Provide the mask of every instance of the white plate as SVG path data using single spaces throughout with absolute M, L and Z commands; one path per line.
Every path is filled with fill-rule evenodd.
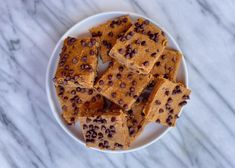
M 52 111 L 57 121 L 64 130 L 68 134 L 77 141 L 83 145 L 85 145 L 81 130 L 78 123 L 74 126 L 69 126 L 65 123 L 61 117 L 61 111 L 52 80 L 56 69 L 59 58 L 59 54 L 61 50 L 63 44 L 63 40 L 68 36 L 73 36 L 75 37 L 80 36 L 84 36 L 89 35 L 88 29 L 92 27 L 102 23 L 110 19 L 123 15 L 129 15 L 133 21 L 140 17 L 147 19 L 162 29 L 165 33 L 168 38 L 169 44 L 167 46 L 181 51 L 175 40 L 173 38 L 164 28 L 154 21 L 144 16 L 135 13 L 127 12 L 116 11 L 114 12 L 107 12 L 94 15 L 87 18 L 81 21 L 76 24 L 65 33 L 57 43 L 53 52 L 50 58 L 48 65 L 46 77 L 46 90 L 48 98 L 49 103 Z M 122 153 L 134 151 L 144 148 L 160 139 L 164 135 L 171 129 L 155 123 L 151 123 L 145 128 L 143 132 L 130 147 L 128 150 L 121 150 L 115 151 L 101 150 L 93 148 L 93 149 L 98 150 L 103 152 L 116 153 Z M 177 80 L 182 82 L 187 86 L 187 71 L 184 58 L 177 75 Z

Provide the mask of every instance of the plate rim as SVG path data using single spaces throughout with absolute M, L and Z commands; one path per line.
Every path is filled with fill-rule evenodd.
M 45 84 L 47 97 L 49 104 L 51 110 L 57 122 L 64 131 L 71 137 L 82 145 L 86 147 L 85 143 L 79 139 L 75 136 L 73 134 L 65 125 L 60 119 L 56 109 L 55 110 L 55 105 L 53 99 L 52 100 L 52 95 L 50 87 L 50 71 L 56 51 L 58 50 L 58 48 L 65 36 L 67 36 L 68 32 L 72 31 L 77 25 L 97 17 L 104 15 L 128 15 L 137 17 L 141 17 L 147 19 L 151 22 L 156 25 L 164 31 L 171 39 L 175 46 L 177 50 L 181 52 L 182 56 L 182 61 L 181 63 L 184 68 L 185 77 L 184 75 L 185 83 L 185 85 L 188 86 L 188 72 L 186 63 L 184 58 L 183 53 L 178 44 L 171 34 L 160 24 L 156 21 L 144 15 L 138 13 L 126 11 L 109 11 L 107 12 L 103 12 L 92 15 L 81 20 L 76 23 L 71 27 L 64 32 L 64 33 L 57 42 L 51 54 L 47 65 L 46 76 Z M 172 128 L 173 127 L 168 127 L 167 129 L 156 138 L 151 141 L 140 146 L 136 147 L 132 149 L 120 150 L 102 150 L 97 148 L 89 147 L 89 149 L 93 149 L 104 153 L 127 153 L 136 151 L 147 147 L 156 142 L 169 132 Z M 180 114 L 183 110 L 183 107 L 180 112 Z

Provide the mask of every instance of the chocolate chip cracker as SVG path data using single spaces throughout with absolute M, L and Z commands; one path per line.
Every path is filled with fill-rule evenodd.
M 103 62 L 111 61 L 111 59 L 109 56 L 109 52 L 115 43 L 117 39 L 121 34 L 126 32 L 130 27 L 131 25 L 131 21 L 129 16 L 121 16 L 108 21 L 102 24 L 92 28 L 89 30 L 91 33 L 93 37 L 100 37 L 101 45 L 101 57 Z
M 116 62 L 110 62 L 109 68 L 106 71 L 96 83 L 95 86 L 94 86 L 99 93 L 104 96 L 111 101 L 117 104 L 126 110 L 129 110 L 143 90 L 148 84 L 152 79 L 152 75 L 151 74 L 147 75 L 139 74 L 134 73 L 124 66 L 115 61 Z
M 123 111 L 119 110 L 109 110 L 109 111 L 90 114 L 85 115 L 80 117 L 80 124 L 86 144 L 88 147 L 92 147 L 109 150 L 114 150 L 127 149 L 129 146 L 130 141 L 128 135 L 126 116 Z
M 143 130 L 145 126 L 148 122 L 144 113 L 143 114 L 143 109 L 146 103 L 146 102 L 142 101 L 144 102 L 136 102 L 128 112 L 126 112 L 127 114 L 127 123 L 130 139 L 132 143 L 140 134 Z
M 188 101 L 189 97 L 191 91 L 184 86 L 183 84 L 179 83 L 174 83 L 166 79 L 162 78 L 158 78 L 153 90 L 144 109 L 144 112 L 146 116 L 149 121 L 154 121 L 166 126 L 174 126 L 176 125 L 176 121 L 179 116 L 179 113 L 182 107 L 187 104 L 187 99 Z
M 99 47 L 99 43 L 98 43 L 96 38 L 78 38 L 78 39 L 71 37 L 67 37 L 64 41 L 62 52 L 60 53 L 60 57 L 57 69 L 54 80 L 55 84 L 73 87 L 81 86 L 87 88 L 92 88 L 94 83 L 94 80 L 96 76 L 97 66 L 97 58 Z
M 66 122 L 70 125 L 74 123 L 78 120 L 79 115 L 83 112 L 97 111 L 103 108 L 103 97 L 97 93 L 94 89 L 90 89 L 78 87 L 66 87 L 58 85 L 57 87 L 56 85 L 56 91 L 63 113 L 62 111 L 62 116 Z
M 122 64 L 126 65 L 127 67 L 136 71 L 140 73 L 147 74 L 150 72 L 156 62 L 158 58 L 162 53 L 164 49 L 167 44 L 167 39 L 163 31 L 148 21 L 140 18 L 137 21 L 123 36 L 118 39 L 116 43 L 113 47 L 110 52 L 110 56 L 112 57 Z
M 172 81 L 176 81 L 176 76 L 180 65 L 181 59 L 182 61 L 182 56 L 180 52 L 172 49 L 165 49 L 162 55 L 158 58 L 156 63 L 155 64 L 152 70 L 151 69 L 151 74 L 153 74 L 153 76 L 157 78 L 158 77 L 163 77 Z

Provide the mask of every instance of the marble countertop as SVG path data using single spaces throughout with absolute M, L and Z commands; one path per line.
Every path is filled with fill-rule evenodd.
M 147 1 L 135 0 L 124 1 L 108 0 L 73 0 L 69 1 L 37 0 L 24 0 L 18 1 L 2 0 L 0 7 L 0 117 L 0 168 L 17 167 L 24 168 L 33 167 L 58 168 L 113 167 L 117 168 L 128 167 L 172 167 L 176 168 L 189 167 L 224 167 L 228 168 L 235 167 L 235 54 L 235 1 L 231 0 L 218 1 L 202 0 L 164 0 L 151 0 Z M 193 92 L 190 103 L 185 107 L 184 112 L 175 129 L 173 129 L 159 141 L 144 149 L 129 154 L 106 154 L 85 148 L 68 136 L 60 127 L 52 115 L 47 100 L 45 90 L 45 76 L 48 60 L 56 43 L 66 30 L 79 21 L 93 14 L 115 10 L 120 10 L 140 13 L 157 21 L 167 29 L 177 41 L 183 51 L 189 71 L 189 84 Z

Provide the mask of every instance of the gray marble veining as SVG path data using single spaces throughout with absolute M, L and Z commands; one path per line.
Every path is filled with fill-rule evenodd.
M 118 1 L 112 0 L 73 0 L 69 1 L 35 0 L 21 0 L 16 1 L 8 0 L 2 0 L 0 4 L 0 130 L 0 168 L 17 167 L 21 168 L 32 167 L 60 168 L 87 167 L 167 167 L 200 167 L 204 168 L 215 167 L 235 167 L 235 73 L 235 1 L 231 0 L 218 1 L 200 0 L 184 0 L 180 1 L 174 0 L 150 0 L 146 1 L 136 0 L 122 0 Z M 189 71 L 189 84 L 193 91 L 191 101 L 185 108 L 183 114 L 176 127 L 159 141 L 142 150 L 127 154 L 105 154 L 83 147 L 72 139 L 59 127 L 51 113 L 47 102 L 44 83 L 47 64 L 51 53 L 57 41 L 67 29 L 79 21 L 91 15 L 101 12 L 119 10 L 137 12 L 158 21 L 162 25 L 174 36 L 183 51 Z

